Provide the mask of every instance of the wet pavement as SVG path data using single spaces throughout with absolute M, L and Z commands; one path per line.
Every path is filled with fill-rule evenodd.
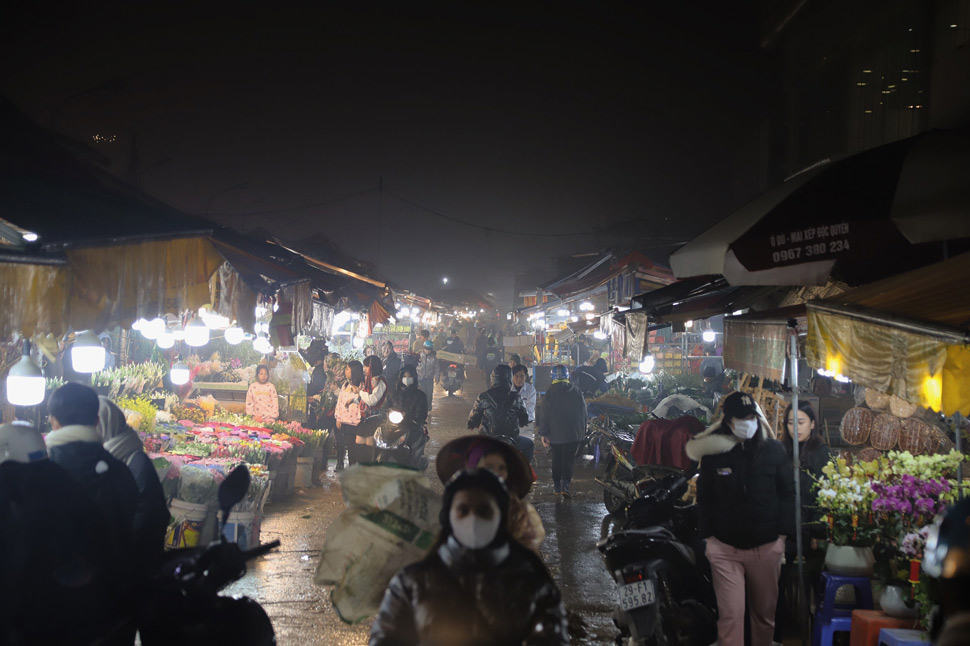
M 285 646 L 303 644 L 363 645 L 368 641 L 371 620 L 349 626 L 338 617 L 329 600 L 330 588 L 317 586 L 312 581 L 328 525 L 345 509 L 332 462 L 321 486 L 297 490 L 292 497 L 268 504 L 261 530 L 261 541 L 281 540 L 282 548 L 252 564 L 248 575 L 226 590 L 228 594 L 246 594 L 262 603 L 273 622 L 279 643 Z M 614 582 L 606 571 L 594 544 L 612 528 L 602 501 L 602 490 L 593 482 L 594 468 L 590 463 L 578 462 L 574 474 L 572 500 L 553 495 L 549 454 L 542 447 L 537 448 L 538 480 L 529 496 L 543 520 L 547 535 L 540 552 L 562 591 L 568 609 L 574 615 L 571 625 L 573 644 L 612 644 L 616 631 L 611 621 L 615 596 Z M 437 389 L 429 419 L 430 438 L 426 454 L 433 460 L 427 472 L 437 489 L 443 489 L 435 476 L 433 458 L 442 445 L 464 433 L 468 414 L 478 393 L 485 389 L 484 377 L 473 368 L 461 394 L 449 397 Z

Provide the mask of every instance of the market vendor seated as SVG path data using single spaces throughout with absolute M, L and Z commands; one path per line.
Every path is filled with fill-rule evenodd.
M 258 365 L 256 369 L 256 380 L 248 389 L 246 400 L 246 413 L 261 422 L 277 421 L 279 417 L 278 395 L 275 386 L 269 382 L 269 368 L 265 365 Z

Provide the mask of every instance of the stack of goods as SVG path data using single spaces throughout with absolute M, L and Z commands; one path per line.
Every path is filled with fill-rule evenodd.
M 866 461 L 878 458 L 884 452 L 898 449 L 916 455 L 946 453 L 954 446 L 944 430 L 937 425 L 937 416 L 929 411 L 895 396 L 868 389 L 865 393 L 865 407 L 859 406 L 848 410 L 841 421 L 841 437 L 846 444 L 859 448 L 857 458 Z

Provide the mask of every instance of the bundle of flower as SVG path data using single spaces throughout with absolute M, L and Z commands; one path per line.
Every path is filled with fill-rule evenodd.
M 108 388 L 107 396 L 112 398 L 129 396 L 142 394 L 146 389 L 150 392 L 158 385 L 166 371 L 160 363 L 147 362 L 139 364 L 130 364 L 92 374 L 92 386 Z
M 206 412 L 201 407 L 193 403 L 187 402 L 181 405 L 174 406 L 172 410 L 172 414 L 174 418 L 180 421 L 188 421 L 196 423 L 204 423 L 206 420 Z
M 318 448 L 322 446 L 326 441 L 329 435 L 328 431 L 324 429 L 317 430 L 305 428 L 298 422 L 295 421 L 285 424 L 286 433 L 303 441 L 303 446 L 299 457 L 312 457 Z
M 182 467 L 198 459 L 194 456 L 182 455 L 177 455 L 169 453 L 150 453 L 149 456 L 152 460 L 154 466 L 159 477 L 166 499 L 177 497 L 180 477 Z
M 141 396 L 125 397 L 119 398 L 114 402 L 125 412 L 127 424 L 135 429 L 144 433 L 150 433 L 155 429 L 156 417 L 158 410 L 151 402 L 148 396 L 142 395 Z
M 823 475 L 818 481 L 817 502 L 824 515 L 823 521 L 827 524 L 829 541 L 837 545 L 861 547 L 871 547 L 875 542 L 879 534 L 879 529 L 873 519 L 872 501 L 876 498 L 872 488 L 872 479 L 878 472 L 879 466 L 878 461 L 862 462 L 849 466 L 844 458 L 831 460 L 823 469 Z
M 217 470 L 204 467 L 193 463 L 184 465 L 180 471 L 178 491 L 178 498 L 186 502 L 196 504 L 207 504 L 217 498 L 218 486 L 225 477 Z

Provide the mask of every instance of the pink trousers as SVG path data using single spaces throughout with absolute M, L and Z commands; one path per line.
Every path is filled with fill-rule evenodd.
M 746 598 L 750 617 L 751 646 L 772 646 L 775 612 L 778 595 L 778 582 L 785 546 L 784 538 L 750 549 L 737 549 L 712 537 L 708 537 L 706 547 L 706 555 L 711 564 L 713 583 L 718 605 L 718 646 L 744 646 L 744 624 Z

